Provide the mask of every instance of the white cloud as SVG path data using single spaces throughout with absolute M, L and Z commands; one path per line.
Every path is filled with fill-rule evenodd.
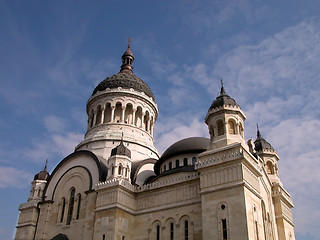
M 285 187 L 292 196 L 295 204 L 294 213 L 295 229 L 297 233 L 319 235 L 320 231 L 318 227 L 320 208 L 317 203 L 320 195 L 320 185 L 319 165 L 320 153 L 319 144 L 317 140 L 320 135 L 320 120 L 307 118 L 288 119 L 281 122 L 276 126 L 272 128 L 265 135 L 267 140 L 271 143 L 278 153 L 280 157 L 279 166 L 279 171 L 280 177 Z
M 72 131 L 68 131 L 67 126 L 68 128 L 68 120 L 52 115 L 48 115 L 50 116 L 45 117 L 43 123 L 46 128 L 48 133 L 41 135 L 37 138 L 32 140 L 32 148 L 27 150 L 23 151 L 25 156 L 30 160 L 36 162 L 42 162 L 46 159 L 53 157 L 64 157 L 68 155 L 73 152 L 76 146 L 83 138 L 83 134 Z
M 66 123 L 61 118 L 51 115 L 44 118 L 44 124 L 46 128 L 49 132 L 63 132 L 66 126 Z
M 12 167 L 8 167 L 0 166 L 0 188 L 24 188 L 30 185 L 33 175 L 29 173 L 24 170 L 23 171 Z
M 177 120 L 179 119 L 175 118 L 167 119 L 165 124 L 160 125 L 157 125 L 157 131 L 162 133 L 158 135 L 156 139 L 157 139 L 156 146 L 159 152 L 162 153 L 171 145 L 177 141 L 188 137 L 208 137 L 208 131 L 207 127 L 204 123 L 203 121 L 199 121 L 195 116 L 194 118 L 190 117 L 190 122 L 187 124 L 182 124 L 183 123 L 178 121 L 179 124 L 177 124 Z

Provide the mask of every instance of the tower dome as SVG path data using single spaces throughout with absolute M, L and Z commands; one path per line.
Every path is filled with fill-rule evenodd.
M 245 143 L 244 138 L 244 122 L 246 118 L 240 107 L 233 98 L 226 94 L 223 84 L 223 82 L 221 79 L 221 86 L 220 93 L 212 103 L 208 110 L 207 116 L 206 116 L 205 121 L 207 125 L 208 125 L 211 143 L 210 149 L 215 149 L 226 146 L 232 143 Z
M 108 159 L 112 150 L 123 141 L 122 145 L 127 147 L 131 152 L 133 162 L 151 158 L 158 159 L 159 155 L 157 150 L 154 145 L 153 133 L 154 125 L 158 115 L 158 109 L 154 99 L 154 95 L 147 84 L 133 73 L 133 66 L 134 56 L 130 47 L 130 38 L 127 49 L 121 57 L 122 61 L 120 72 L 106 78 L 97 85 L 87 103 L 88 125 L 84 140 L 76 147 L 76 150 L 88 150 L 93 152 L 104 159 Z M 122 134 L 126 136 L 122 140 Z
M 259 128 L 258 127 L 257 133 L 257 137 L 255 141 L 254 140 L 255 147 L 255 151 L 260 152 L 275 152 L 275 151 L 271 144 L 264 139 L 261 135 L 260 130 L 259 132 Z

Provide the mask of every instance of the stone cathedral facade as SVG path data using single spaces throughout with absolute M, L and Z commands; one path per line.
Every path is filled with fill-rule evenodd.
M 258 130 L 256 140 L 244 141 L 244 123 L 246 116 L 234 99 L 227 95 L 222 84 L 220 93 L 212 103 L 205 118 L 210 138 L 193 137 L 181 140 L 173 144 L 160 156 L 154 145 L 153 132 L 158 110 L 153 93 L 144 81 L 134 75 L 132 66 L 134 57 L 129 45 L 122 57 L 122 64 L 120 72 L 105 79 L 95 88 L 87 103 L 88 127 L 83 141 L 76 147 L 75 151 L 62 160 L 50 175 L 46 169 L 35 175 L 28 200 L 19 207 L 20 213 L 15 238 L 17 240 L 81 240 L 219 240 L 295 240 L 294 227 L 291 210 L 293 203 L 288 192 L 284 188 L 279 178 L 278 167 L 279 156 L 270 144 L 263 138 Z

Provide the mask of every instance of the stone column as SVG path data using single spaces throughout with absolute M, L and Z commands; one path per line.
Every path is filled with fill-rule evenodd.
M 125 118 L 124 120 L 125 116 L 125 112 L 126 106 L 122 106 L 122 113 L 121 122 L 125 123 Z
M 145 116 L 145 112 L 142 112 L 142 116 L 140 129 L 141 128 L 143 128 L 144 124 Z
M 95 126 L 96 125 L 97 111 L 98 110 L 94 110 L 93 115 L 94 113 L 93 124 L 92 126 Z
M 105 111 L 106 107 L 105 109 L 105 106 L 101 108 L 101 123 L 104 123 Z
M 111 106 L 111 121 L 109 122 L 114 122 L 114 118 L 115 106 Z
M 132 122 L 132 125 L 135 125 L 135 116 L 137 109 L 133 108 Z

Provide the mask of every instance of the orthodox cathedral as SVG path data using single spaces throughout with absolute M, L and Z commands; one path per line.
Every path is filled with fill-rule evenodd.
M 88 126 L 83 141 L 76 146 L 75 151 L 63 159 L 49 175 L 46 168 L 34 176 L 28 200 L 19 207 L 20 213 L 15 236 L 16 240 L 144 240 L 285 240 L 295 240 L 292 214 L 293 202 L 279 179 L 278 166 L 279 157 L 273 147 L 262 136 L 258 128 L 256 140 L 244 141 L 244 123 L 246 116 L 236 101 L 227 94 L 222 84 L 220 93 L 212 103 L 205 118 L 210 138 L 194 137 L 183 139 L 169 146 L 161 156 L 154 145 L 153 133 L 158 114 L 158 110 L 153 93 L 146 83 L 134 74 L 132 65 L 135 58 L 129 46 L 122 56 L 122 64 L 120 72 L 101 81 L 94 90 L 87 103 Z

